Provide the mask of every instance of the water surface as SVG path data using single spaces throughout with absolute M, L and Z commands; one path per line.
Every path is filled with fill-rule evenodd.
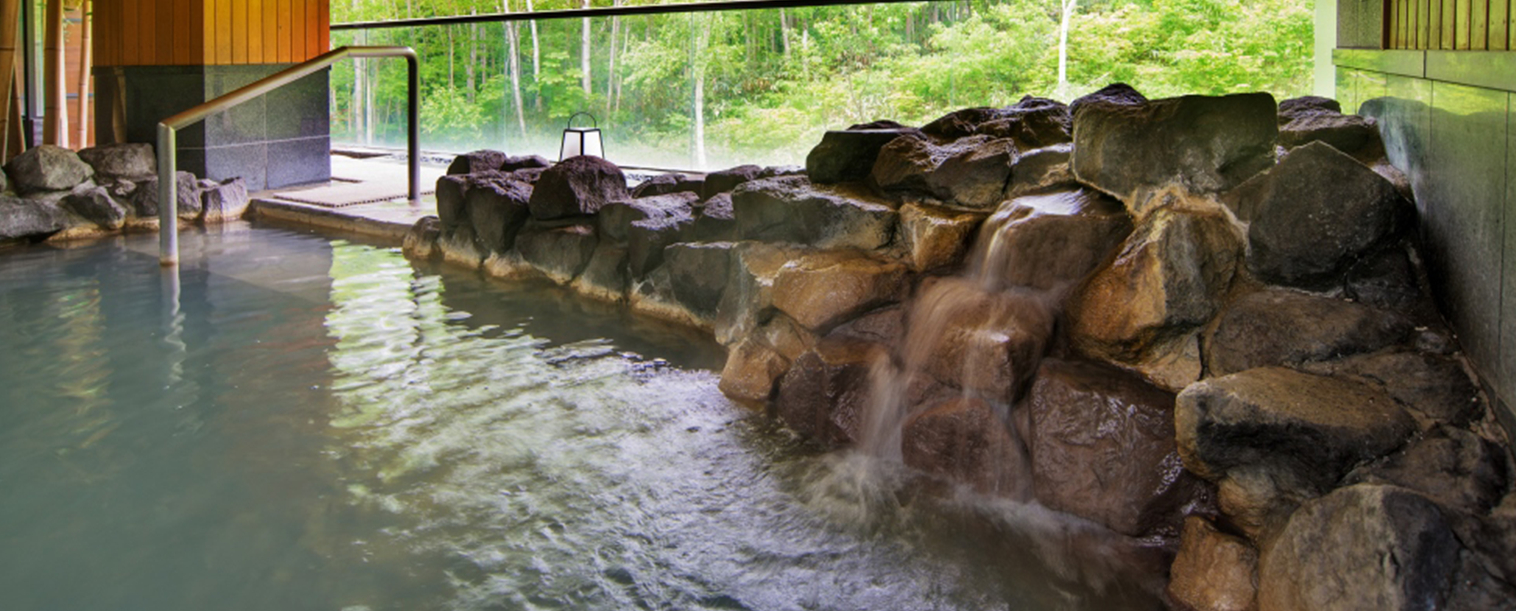
M 975 498 L 854 455 L 822 455 L 715 391 L 723 351 L 696 335 L 538 286 L 489 282 L 469 273 L 410 264 L 396 250 L 289 230 L 236 226 L 186 234 L 177 283 L 157 268 L 153 235 L 61 247 L 37 246 L 0 251 L 0 609 L 15 611 L 75 609 L 369 609 L 1155 609 L 1153 576 L 1129 570 L 1129 551 L 1098 529 L 1036 507 Z

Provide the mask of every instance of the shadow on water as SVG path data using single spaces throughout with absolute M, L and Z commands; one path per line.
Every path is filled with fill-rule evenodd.
M 65 250 L 37 247 L 0 255 L 0 428 L 0 608 L 14 610 L 85 608 L 222 609 L 1152 609 L 1152 586 L 1128 571 L 1127 552 L 1102 538 L 1102 530 L 1028 504 L 990 501 L 855 454 L 821 455 L 762 417 L 730 403 L 715 389 L 721 349 L 698 335 L 569 296 L 554 287 L 491 282 L 473 274 L 413 266 L 394 250 L 295 232 L 246 228 L 186 235 L 177 311 L 166 302 L 151 236 L 136 236 Z

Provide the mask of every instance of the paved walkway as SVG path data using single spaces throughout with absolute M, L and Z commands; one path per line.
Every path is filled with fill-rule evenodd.
M 328 184 L 266 191 L 253 194 L 255 213 L 258 217 L 313 225 L 398 240 L 419 218 L 436 214 L 436 202 L 433 193 L 437 179 L 445 173 L 445 167 L 423 164 L 421 168 L 422 201 L 417 205 L 406 201 L 407 169 L 405 162 L 383 157 L 361 159 L 333 154 L 332 159 L 332 181 Z

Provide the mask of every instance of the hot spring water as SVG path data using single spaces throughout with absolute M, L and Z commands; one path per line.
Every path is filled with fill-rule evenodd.
M 542 287 L 488 283 L 471 274 L 414 267 L 394 250 L 282 230 L 240 226 L 186 235 L 178 291 L 165 291 L 150 235 L 61 248 L 33 247 L 0 253 L 0 609 L 123 609 L 1082 609 L 1157 608 L 1151 574 L 1133 573 L 1103 530 L 1028 504 L 954 491 L 862 452 L 819 455 L 761 417 L 731 404 L 715 390 L 721 351 L 700 338 Z M 917 345 L 955 293 L 977 291 L 994 305 L 979 312 L 989 330 L 999 317 L 1045 311 L 1038 296 L 985 289 L 987 274 L 945 280 L 917 302 L 899 376 L 881 376 L 881 384 L 902 384 L 928 365 L 930 350 Z M 880 454 L 898 432 L 903 403 L 879 410 L 868 445 Z M 863 486 L 853 477 L 865 463 L 876 477 Z M 986 379 L 971 391 L 993 395 L 997 382 Z M 974 353 L 963 356 L 965 372 L 981 367 Z M 993 267 L 988 250 L 976 270 Z

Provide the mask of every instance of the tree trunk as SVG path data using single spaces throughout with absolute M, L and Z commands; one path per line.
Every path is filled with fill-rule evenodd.
M 606 105 L 606 111 L 608 116 L 614 106 L 616 91 L 615 87 L 617 50 L 617 39 L 619 28 L 619 17 L 612 16 L 611 21 L 610 41 L 607 48 L 608 54 L 608 63 L 606 89 L 607 96 Z M 621 5 L 621 0 L 613 0 L 612 6 L 617 7 Z
M 80 4 L 80 46 L 78 91 L 76 115 L 78 119 L 77 144 L 82 148 L 89 145 L 90 121 L 90 106 L 89 102 L 91 85 L 92 49 L 92 26 L 91 3 L 85 0 Z
M 1058 71 L 1056 95 L 1061 99 L 1067 99 L 1069 86 L 1067 79 L 1067 42 L 1068 26 L 1071 15 L 1076 8 L 1077 0 L 1060 0 L 1062 8 L 1060 22 Z
M 532 42 L 532 52 L 533 84 L 539 83 L 540 73 L 540 61 L 539 46 L 538 25 L 536 20 L 531 20 L 529 23 Z M 534 109 L 540 112 L 542 109 L 542 100 L 539 90 L 534 96 Z M 533 12 L 533 0 L 525 0 L 527 13 Z
M 473 104 L 475 100 L 476 86 L 475 75 L 476 71 L 475 67 L 479 63 L 478 46 L 478 23 L 469 23 L 469 61 L 465 64 L 466 82 L 466 89 L 465 96 L 468 103 Z M 471 10 L 470 14 L 475 14 L 475 11 Z
M 454 40 L 454 25 L 445 25 L 444 28 L 447 34 L 448 79 L 448 88 L 452 89 L 456 88 L 455 79 Z
M 64 147 L 69 147 L 68 126 L 66 104 L 65 51 L 63 33 L 63 0 L 48 0 L 45 15 L 45 80 L 44 91 L 45 107 L 43 143 Z
M 589 17 L 583 17 L 582 22 L 581 37 L 581 56 L 582 86 L 584 93 L 586 106 L 588 105 L 592 92 L 591 69 L 591 29 Z M 591 8 L 591 0 L 583 0 L 582 8 L 587 9 Z
M 524 146 L 527 135 L 523 109 L 520 83 L 519 36 L 518 22 L 504 22 L 503 24 L 507 40 L 507 48 L 509 55 L 509 60 L 507 65 L 510 75 L 515 113 L 520 133 Z M 506 11 L 509 12 L 508 1 L 503 0 L 502 4 Z
M 783 57 L 786 63 L 789 61 L 791 53 L 790 37 L 789 30 L 790 29 L 788 17 L 784 9 L 780 7 L 779 12 L 781 39 L 782 43 Z
M 693 34 L 694 43 L 691 47 L 691 67 L 693 86 L 693 127 L 692 134 L 695 169 L 702 170 L 706 167 L 707 161 L 705 146 L 704 84 L 706 61 L 704 48 L 708 31 L 708 22 L 703 14 L 698 20 L 698 26 Z M 697 18 L 692 13 L 690 25 L 697 26 Z

